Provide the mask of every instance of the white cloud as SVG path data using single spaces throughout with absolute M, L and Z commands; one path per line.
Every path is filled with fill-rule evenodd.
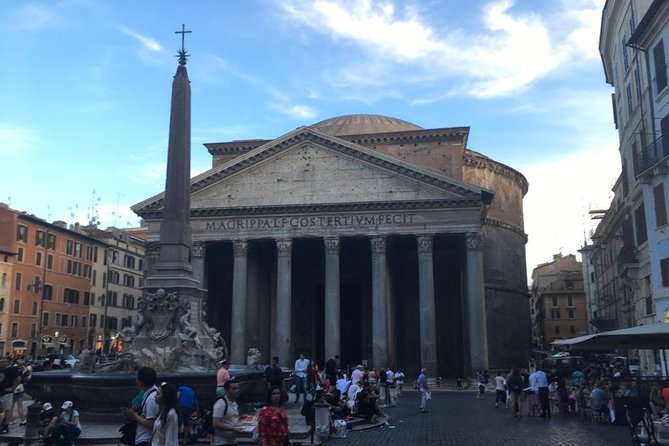
M 317 112 L 311 107 L 304 105 L 295 105 L 286 107 L 278 106 L 275 108 L 288 117 L 292 119 L 299 120 L 303 120 L 312 119 L 317 116 Z
M 35 130 L 30 129 L 8 123 L 4 123 L 0 122 L 0 155 L 6 156 L 17 155 L 33 150 L 41 142 Z
M 165 62 L 162 57 L 155 57 L 158 55 L 162 55 L 164 51 L 163 47 L 155 39 L 148 37 L 136 32 L 128 27 L 123 26 L 119 28 L 121 32 L 131 37 L 141 44 L 138 53 L 138 54 L 142 60 L 151 63 L 156 63 L 161 64 Z
M 448 92 L 430 96 L 436 101 L 453 93 L 485 98 L 506 95 L 522 91 L 561 66 L 579 62 L 579 58 L 592 58 L 596 52 L 600 8 L 597 1 L 581 2 L 578 10 L 564 3 L 565 10 L 556 13 L 559 18 L 514 10 L 512 0 L 500 0 L 489 3 L 483 9 L 481 25 L 478 29 L 438 29 L 429 24 L 426 13 L 417 8 L 409 7 L 397 8 L 392 2 L 367 0 L 294 0 L 283 5 L 288 18 L 328 36 L 333 40 L 342 40 L 352 44 L 366 54 L 361 57 L 368 66 L 363 71 L 340 69 L 338 75 L 326 77 L 335 87 L 346 88 L 359 83 L 381 86 L 388 83 L 401 82 L 422 85 L 427 81 L 450 80 L 454 83 L 447 87 Z M 408 67 L 412 75 L 407 78 Z
M 44 28 L 52 24 L 55 18 L 52 10 L 44 5 L 33 3 L 26 3 L 14 11 L 8 24 L 9 28 L 14 31 L 19 30 L 23 30 L 32 31 Z

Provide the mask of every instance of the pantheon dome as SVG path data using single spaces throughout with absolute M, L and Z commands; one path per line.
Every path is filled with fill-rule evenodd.
M 356 135 L 399 132 L 405 131 L 424 130 L 421 127 L 403 120 L 387 116 L 368 114 L 350 114 L 336 117 L 324 120 L 314 124 L 309 127 L 332 136 Z

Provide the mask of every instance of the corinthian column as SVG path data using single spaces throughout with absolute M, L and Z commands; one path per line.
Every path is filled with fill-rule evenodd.
M 246 364 L 246 331 L 247 309 L 247 253 L 248 243 L 244 240 L 234 240 L 233 245 L 234 258 L 233 271 L 232 314 L 231 317 L 231 362 L 234 364 Z
M 329 359 L 340 353 L 341 344 L 340 315 L 340 282 L 339 259 L 340 239 L 337 237 L 327 237 L 324 239 L 325 249 L 325 349 L 325 357 Z
M 419 281 L 419 313 L 420 335 L 421 357 L 421 366 L 426 368 L 433 373 L 437 373 L 437 359 L 436 326 L 435 322 L 436 314 L 434 291 L 433 250 L 433 236 L 421 236 L 417 237 Z
M 387 274 L 386 251 L 386 237 L 371 237 L 372 263 L 372 355 L 373 353 L 372 363 L 374 367 L 379 368 L 387 366 L 388 358 L 387 315 Z
M 292 240 L 288 239 L 276 240 L 277 248 L 277 283 L 275 340 L 276 344 L 276 354 L 279 358 L 280 364 L 284 366 L 289 366 L 291 362 L 291 313 L 292 309 L 291 270 Z
M 483 263 L 483 236 L 479 233 L 466 233 L 467 255 L 467 297 L 466 301 L 467 321 L 467 330 L 469 341 L 469 351 L 471 372 L 488 369 L 488 357 L 487 334 L 484 278 Z

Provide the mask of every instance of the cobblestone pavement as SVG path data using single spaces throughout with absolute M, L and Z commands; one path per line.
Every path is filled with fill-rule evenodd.
M 494 409 L 494 394 L 487 393 L 482 399 L 477 399 L 474 393 L 466 392 L 435 392 L 432 399 L 428 404 L 429 414 L 422 414 L 418 412 L 419 400 L 418 392 L 406 392 L 401 398 L 398 407 L 385 409 L 390 418 L 389 424 L 395 428 L 386 427 L 360 431 L 349 431 L 347 439 L 330 438 L 327 443 L 335 446 L 354 445 L 409 445 L 413 446 L 430 445 L 441 445 L 476 446 L 480 445 L 547 446 L 626 446 L 630 444 L 630 437 L 626 426 L 592 424 L 570 414 L 554 414 L 551 420 L 531 417 L 514 418 L 510 410 L 502 408 Z

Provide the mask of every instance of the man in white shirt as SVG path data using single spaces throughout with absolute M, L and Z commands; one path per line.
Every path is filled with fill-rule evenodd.
M 143 367 L 138 370 L 137 379 L 137 385 L 140 390 L 144 391 L 144 396 L 139 413 L 135 413 L 131 408 L 123 408 L 122 413 L 128 421 L 137 421 L 137 427 L 135 437 L 135 446 L 147 446 L 150 444 L 152 435 L 154 422 L 158 416 L 160 411 L 159 407 L 155 399 L 157 388 L 155 384 L 157 378 L 155 370 L 149 367 Z
M 395 375 L 390 366 L 386 371 L 386 377 L 385 400 L 385 406 L 393 406 L 391 395 L 391 388 L 394 388 L 394 383 Z
M 214 431 L 211 443 L 212 446 L 229 445 L 237 444 L 236 435 L 244 431 L 239 426 L 239 416 L 237 400 L 239 395 L 240 388 L 238 383 L 233 379 L 226 381 L 224 396 L 218 399 L 214 405 L 212 416 L 212 423 Z
M 361 388 L 358 383 L 353 383 L 349 386 L 347 395 L 349 401 L 355 401 L 357 393 L 361 390 Z
M 308 366 L 310 362 L 307 358 L 306 360 L 304 353 L 300 353 L 299 358 L 295 362 L 294 370 L 295 374 L 296 392 L 296 398 L 295 403 L 299 403 L 300 394 L 303 393 L 303 398 L 305 402 L 307 401 L 306 382 L 307 375 L 306 374 Z
M 530 375 L 529 379 L 531 388 L 538 396 L 542 409 L 542 418 L 551 418 L 551 415 L 549 399 L 548 378 L 544 370 L 538 369 Z

